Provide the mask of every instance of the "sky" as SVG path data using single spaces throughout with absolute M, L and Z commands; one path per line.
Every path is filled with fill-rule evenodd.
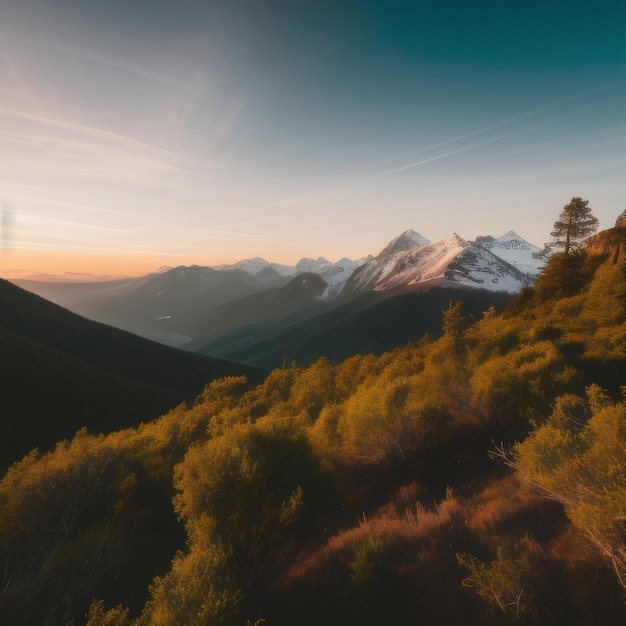
M 13 278 L 41 274 L 81 275 L 141 275 L 164 266 L 231 263 L 254 256 L 292 265 L 302 257 L 358 258 L 377 253 L 394 237 L 410 227 L 434 242 L 453 232 L 469 240 L 481 235 L 499 236 L 512 229 L 533 244 L 543 246 L 563 206 L 575 195 L 588 201 L 602 228 L 610 228 L 626 206 L 626 2 L 622 0 L 512 0 L 362 1 L 344 0 L 0 0 L 0 277 Z

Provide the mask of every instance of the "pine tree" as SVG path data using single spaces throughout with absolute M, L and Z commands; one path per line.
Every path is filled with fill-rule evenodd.
M 449 337 L 456 353 L 460 353 L 462 349 L 464 333 L 469 325 L 468 319 L 463 314 L 463 301 L 457 301 L 453 304 L 451 300 L 448 309 L 443 311 L 442 329 L 444 336 Z
M 579 247 L 581 241 L 589 235 L 593 234 L 598 229 L 598 222 L 597 217 L 593 216 L 587 200 L 583 200 L 579 197 L 573 197 L 569 204 L 565 205 L 557 220 L 554 224 L 554 230 L 549 234 L 556 239 L 550 244 L 554 247 L 560 247 L 564 248 L 564 252 L 568 254 Z

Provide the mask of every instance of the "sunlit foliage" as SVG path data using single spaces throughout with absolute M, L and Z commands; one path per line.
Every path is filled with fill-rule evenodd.
M 227 378 L 209 384 L 195 401 L 136 428 L 96 436 L 82 430 L 47 454 L 33 452 L 11 467 L 0 483 L 0 622 L 10 624 L 64 624 L 85 619 L 89 626 L 135 626 L 188 624 L 321 623 L 576 623 L 577 614 L 593 615 L 598 623 L 621 623 L 626 616 L 618 591 L 626 579 L 626 407 L 623 400 L 626 312 L 619 299 L 624 273 L 623 257 L 581 255 L 577 287 L 559 291 L 552 288 L 560 261 L 547 270 L 536 289 L 523 293 L 503 317 L 488 309 L 480 320 L 465 319 L 460 302 L 442 311 L 443 338 L 402 347 L 381 356 L 355 356 L 336 366 L 323 358 L 307 369 L 294 365 L 273 371 L 261 385 L 249 390 L 244 378 Z M 510 473 L 514 465 L 523 481 Z
M 598 387 L 588 389 L 587 400 L 573 397 L 561 398 L 549 420 L 515 448 L 515 461 L 523 477 L 563 502 L 568 516 L 576 526 L 587 533 L 613 566 L 621 584 L 626 588 L 626 402 L 613 404 Z

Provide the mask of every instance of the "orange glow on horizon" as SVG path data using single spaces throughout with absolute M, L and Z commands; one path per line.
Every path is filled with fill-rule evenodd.
M 45 279 L 49 277 L 54 279 L 73 280 L 140 276 L 157 271 L 163 266 L 174 267 L 181 265 L 215 265 L 233 261 L 214 259 L 209 260 L 205 257 L 185 255 L 178 256 L 151 254 L 98 255 L 85 253 L 58 251 L 39 251 L 16 249 L 0 249 L 0 278 L 9 279 Z

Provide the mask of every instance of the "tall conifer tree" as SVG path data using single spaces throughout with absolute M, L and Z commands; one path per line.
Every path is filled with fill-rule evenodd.
M 555 238 L 551 245 L 555 247 L 560 247 L 564 248 L 564 252 L 568 254 L 579 247 L 582 240 L 596 231 L 598 227 L 598 222 L 597 217 L 593 216 L 587 200 L 583 200 L 579 197 L 574 197 L 563 209 L 554 225 L 551 236 Z

